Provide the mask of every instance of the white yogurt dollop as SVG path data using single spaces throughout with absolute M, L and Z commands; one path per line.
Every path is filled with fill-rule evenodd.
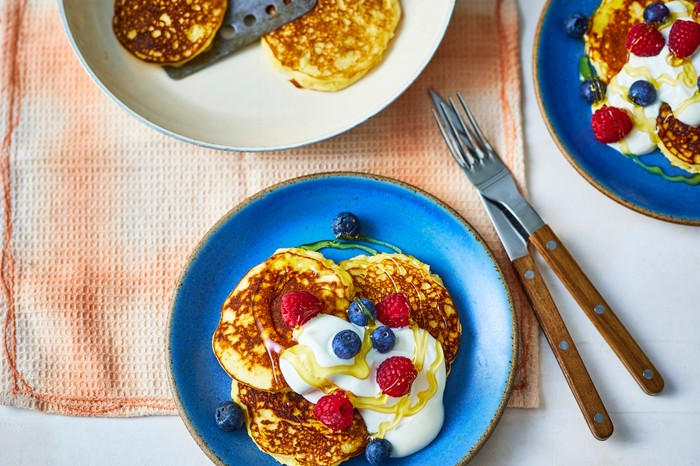
M 684 69 L 683 61 L 674 61 L 668 46 L 668 38 L 672 24 L 679 20 L 692 20 L 691 13 L 681 1 L 672 1 L 665 4 L 676 19 L 660 30 L 665 39 L 666 44 L 658 55 L 651 57 L 640 57 L 630 53 L 628 61 L 620 72 L 612 78 L 608 86 L 605 101 L 594 105 L 593 111 L 604 105 L 627 109 L 632 117 L 634 126 L 631 132 L 619 142 L 609 145 L 622 153 L 641 155 L 648 153 L 657 148 L 659 141 L 656 131 L 656 118 L 663 102 L 668 103 L 677 119 L 686 124 L 693 126 L 700 126 L 700 97 L 698 93 L 697 77 L 700 70 L 700 48 L 690 58 L 690 63 L 694 71 L 695 79 L 688 79 L 688 71 Z M 628 96 L 630 85 L 639 80 L 646 80 L 652 83 L 657 91 L 657 100 L 649 106 L 639 107 L 629 100 Z
M 280 354 L 280 369 L 290 388 L 314 404 L 325 394 L 315 382 L 322 379 L 325 386 L 329 384 L 346 392 L 362 417 L 371 435 L 379 434 L 392 444 L 392 457 L 404 457 L 416 452 L 428 445 L 439 434 L 444 418 L 443 396 L 446 378 L 446 369 L 441 344 L 423 329 L 406 327 L 393 330 L 396 337 L 395 348 L 384 354 L 368 347 L 369 329 L 355 325 L 335 316 L 320 314 L 307 322 L 296 334 L 299 349 L 290 351 L 294 346 Z M 376 381 L 376 370 L 383 361 L 394 356 L 403 356 L 412 360 L 419 370 L 409 395 L 399 398 L 383 395 Z M 332 340 L 337 333 L 347 329 L 355 331 L 363 341 L 363 350 L 353 359 L 340 359 L 333 353 Z M 315 364 L 306 357 L 292 356 L 291 353 L 298 350 L 312 354 Z M 394 407 L 388 412 L 379 412 L 386 409 L 376 407 L 377 404 Z

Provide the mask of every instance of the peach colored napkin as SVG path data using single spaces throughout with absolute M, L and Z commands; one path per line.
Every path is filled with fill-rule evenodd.
M 515 0 L 459 0 L 445 40 L 427 69 L 407 92 L 375 118 L 339 137 L 306 148 L 276 153 L 225 153 L 197 147 L 164 136 L 136 121 L 100 92 L 73 54 L 60 23 L 57 3 L 38 0 L 4 0 L 2 20 L 2 142 L 0 160 L 2 200 L 0 234 L 2 238 L 0 286 L 3 351 L 0 355 L 0 404 L 75 415 L 127 416 L 176 413 L 168 385 L 165 338 L 169 302 L 179 273 L 197 242 L 218 219 L 241 200 L 274 183 L 304 174 L 340 170 L 381 174 L 409 182 L 441 198 L 465 216 L 493 247 L 511 282 L 515 281 L 506 258 L 475 193 L 447 152 L 431 115 L 427 89 L 430 85 L 447 94 L 461 89 L 495 144 L 523 186 L 524 167 L 517 9 Z M 521 354 L 510 406 L 533 407 L 538 405 L 538 338 L 536 322 L 519 291 L 514 295 L 520 319 Z

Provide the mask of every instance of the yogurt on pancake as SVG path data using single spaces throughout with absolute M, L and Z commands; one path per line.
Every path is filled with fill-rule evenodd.
M 624 154 L 644 155 L 656 149 L 660 142 L 656 132 L 656 119 L 663 101 L 669 104 L 676 118 L 686 124 L 693 126 L 700 126 L 700 98 L 697 81 L 700 70 L 700 52 L 696 51 L 688 60 L 675 60 L 668 48 L 669 31 L 674 22 L 680 20 L 692 20 L 690 7 L 679 1 L 672 1 L 665 4 L 670 11 L 672 20 L 659 29 L 666 40 L 666 44 L 658 55 L 650 57 L 641 57 L 630 53 L 628 61 L 619 73 L 612 78 L 608 86 L 605 100 L 593 105 L 593 112 L 604 105 L 625 109 L 631 114 L 634 126 L 631 132 L 619 142 L 609 145 Z M 636 81 L 641 79 L 651 82 L 657 90 L 657 101 L 646 107 L 637 106 L 628 99 L 629 88 Z
M 394 348 L 386 353 L 380 353 L 372 347 L 369 335 L 374 328 L 383 325 L 378 321 L 369 327 L 361 327 L 336 316 L 319 314 L 294 332 L 298 345 L 285 349 L 280 356 L 280 369 L 289 386 L 296 392 L 312 403 L 316 403 L 324 395 L 337 387 L 344 391 L 363 419 L 370 434 L 388 440 L 392 446 L 392 457 L 404 457 L 423 449 L 438 435 L 444 420 L 443 396 L 446 378 L 446 367 L 441 344 L 426 331 L 416 326 L 392 329 L 396 337 Z M 419 373 L 408 395 L 398 398 L 383 394 L 376 380 L 376 370 L 383 361 L 394 356 L 403 356 L 412 360 Z M 356 332 L 363 341 L 361 351 L 352 359 L 341 359 L 336 356 L 332 348 L 332 340 L 337 333 L 347 329 Z

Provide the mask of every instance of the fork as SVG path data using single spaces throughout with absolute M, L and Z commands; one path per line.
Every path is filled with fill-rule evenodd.
M 456 93 L 462 111 L 467 117 L 468 123 L 461 117 L 459 109 L 453 99 L 449 99 L 449 106 L 436 92 L 430 91 L 438 111 L 432 111 L 450 151 L 470 181 L 484 198 L 506 212 L 509 221 L 514 225 L 524 241 L 532 243 L 568 290 L 642 389 L 651 396 L 658 393 L 664 388 L 664 380 L 660 374 L 555 234 L 520 193 L 510 172 L 483 133 L 461 95 Z
M 445 119 L 452 136 L 448 135 L 447 131 L 434 111 L 434 115 L 443 136 L 455 159 L 471 182 L 483 196 L 499 204 L 511 212 L 518 220 L 530 236 L 545 225 L 544 221 L 520 194 L 510 172 L 483 133 L 461 95 L 458 91 L 457 97 L 470 123 L 469 128 L 460 117 L 454 102 L 450 97 L 449 102 L 457 121 L 450 118 Z M 444 102 L 439 105 L 445 106 Z M 443 111 L 448 109 L 444 106 Z

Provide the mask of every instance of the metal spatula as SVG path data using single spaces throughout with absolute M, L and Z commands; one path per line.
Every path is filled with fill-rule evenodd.
M 226 57 L 242 47 L 310 11 L 316 4 L 316 0 L 229 0 L 225 17 L 221 26 L 214 39 L 210 48 L 193 59 L 179 66 L 163 66 L 168 76 L 174 79 L 180 79 L 190 75 Z

